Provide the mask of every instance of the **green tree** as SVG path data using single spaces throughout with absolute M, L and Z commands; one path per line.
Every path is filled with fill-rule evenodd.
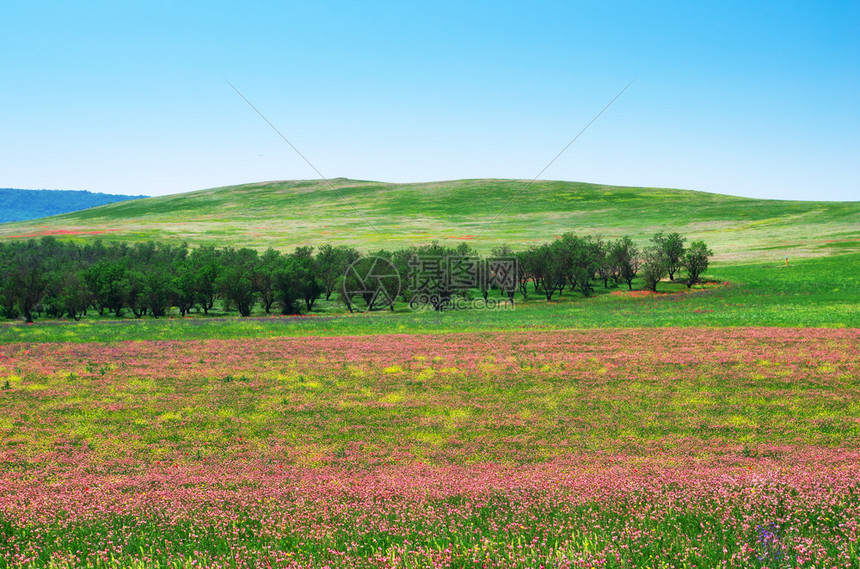
M 296 315 L 301 313 L 301 309 L 303 297 L 300 281 L 302 277 L 301 273 L 300 262 L 301 261 L 290 255 L 280 257 L 274 275 L 274 280 L 275 300 L 280 309 L 281 313 L 285 315 Z
M 460 256 L 455 249 L 440 245 L 436 240 L 428 244 L 419 246 L 408 260 L 408 269 L 406 274 L 405 285 L 410 291 L 410 304 L 414 306 L 429 304 L 434 310 L 441 311 L 449 308 L 453 294 L 457 291 L 453 285 L 450 272 L 449 262 Z
M 238 249 L 228 248 L 222 251 L 222 261 L 223 265 L 217 280 L 217 287 L 225 299 L 238 310 L 241 316 L 245 317 L 249 316 L 257 299 L 257 288 L 254 277 L 259 259 L 257 251 L 246 248 Z
M 618 283 L 623 280 L 628 286 L 629 290 L 632 290 L 632 281 L 637 275 L 640 267 L 639 250 L 633 242 L 631 238 L 627 236 L 623 237 L 613 242 L 610 251 L 610 256 L 616 267 Z
M 484 266 L 488 273 L 484 279 L 490 288 L 498 288 L 502 296 L 507 296 L 510 303 L 514 303 L 514 296 L 516 292 L 519 281 L 519 268 L 517 265 L 517 255 L 508 244 L 502 244 L 492 249 L 492 257 L 485 260 Z M 483 298 L 487 299 L 486 292 Z
M 682 261 L 682 266 L 689 273 L 686 282 L 688 289 L 694 284 L 698 283 L 702 273 L 707 270 L 709 263 L 709 257 L 713 256 L 713 251 L 707 248 L 704 241 L 693 241 L 685 252 Z
M 325 300 L 330 300 L 332 294 L 341 284 L 348 268 L 360 255 L 357 249 L 343 245 L 339 246 L 333 246 L 329 244 L 325 244 L 319 247 L 315 260 L 318 278 L 322 285 Z
M 317 266 L 312 255 L 313 247 L 297 247 L 295 251 L 291 256 L 295 262 L 293 274 L 301 297 L 304 301 L 307 310 L 311 311 L 316 301 L 324 293 L 324 286 L 318 275 Z
M 363 302 L 367 311 L 377 310 L 387 308 L 393 311 L 398 288 L 402 291 L 408 290 L 408 295 L 413 291 L 407 279 L 400 278 L 405 273 L 395 267 L 399 265 L 408 268 L 413 259 L 410 253 L 418 249 L 406 249 L 393 252 L 384 249 L 372 252 L 366 256 L 361 257 L 351 265 L 345 276 L 339 297 L 351 313 L 358 308 L 358 302 Z M 413 296 L 408 296 L 404 296 L 404 301 L 413 302 Z
M 172 280 L 165 270 L 159 267 L 149 267 L 144 277 L 144 283 L 143 296 L 147 307 L 151 315 L 156 318 L 167 315 L 170 308 L 170 300 L 175 297 L 175 292 L 172 287 Z
M 644 283 L 646 289 L 656 292 L 657 284 L 668 274 L 668 261 L 665 251 L 656 240 L 653 244 L 645 248 L 643 254 L 643 260 L 641 266 L 641 273 Z
M 565 233 L 558 242 L 564 256 L 564 265 L 567 279 L 572 290 L 578 288 L 583 295 L 587 297 L 591 296 L 594 290 L 591 284 L 591 280 L 597 271 L 599 265 L 597 259 L 600 247 L 589 237 L 581 238 L 572 233 Z
M 526 250 L 517 252 L 516 255 L 518 271 L 518 287 L 524 301 L 528 300 L 529 283 L 532 283 L 534 292 L 538 292 L 538 285 L 536 281 L 534 268 L 535 262 L 535 252 L 534 247 Z
M 201 295 L 198 290 L 195 275 L 194 267 L 190 259 L 176 263 L 173 268 L 173 275 L 171 279 L 171 287 L 172 295 L 171 302 L 179 309 L 180 313 L 183 317 L 196 306 Z
M 559 240 L 549 243 L 545 243 L 539 246 L 530 248 L 526 257 L 530 273 L 535 285 L 535 290 L 540 289 L 549 302 L 554 294 L 562 289 L 567 280 L 571 261 L 569 252 Z
M 684 244 L 686 239 L 676 232 L 665 235 L 659 231 L 652 239 L 662 251 L 666 266 L 666 270 L 671 281 L 674 280 L 675 273 L 681 268 L 683 256 L 685 251 Z
M 260 297 L 260 301 L 267 315 L 270 313 L 272 307 L 276 300 L 277 292 L 277 274 L 282 264 L 282 256 L 280 252 L 269 247 L 260 258 L 254 278 L 255 284 Z
M 390 279 L 392 287 L 396 288 L 399 282 L 400 296 L 404 303 L 410 303 L 417 291 L 412 288 L 413 283 L 410 278 L 411 263 L 418 253 L 418 248 L 414 246 L 410 246 L 390 253 L 384 250 L 374 253 L 374 254 L 390 261 L 394 267 L 397 278 Z M 393 302 L 391 307 L 393 311 Z
M 595 267 L 595 271 L 600 280 L 602 280 L 605 289 L 609 289 L 609 281 L 615 273 L 615 266 L 610 254 L 610 244 L 608 244 L 599 237 L 592 239 L 592 244 L 594 253 Z
M 45 258 L 36 241 L 31 240 L 23 244 L 19 244 L 6 259 L 6 267 L 4 279 L 8 284 L 4 289 L 4 294 L 8 296 L 11 303 L 24 317 L 27 323 L 33 323 L 33 313 L 48 291 L 49 283 Z
M 193 250 L 189 256 L 189 269 L 192 273 L 193 286 L 197 294 L 197 300 L 206 315 L 213 308 L 219 294 L 218 280 L 222 270 L 221 252 L 211 245 L 206 245 Z
M 114 311 L 116 316 L 120 317 L 128 295 L 127 284 L 125 277 L 126 269 L 126 262 L 122 259 L 104 259 L 95 263 L 85 270 L 83 274 L 85 283 L 89 289 L 100 315 L 103 315 L 105 311 Z
M 84 280 L 80 271 L 72 271 L 65 274 L 59 290 L 59 305 L 66 315 L 74 320 L 78 321 L 86 313 L 87 309 L 91 302 L 91 295 L 84 282 Z
M 125 272 L 122 286 L 125 292 L 125 303 L 131 310 L 135 317 L 139 319 L 147 313 L 148 306 L 146 297 L 144 292 L 145 286 L 145 272 L 136 266 Z

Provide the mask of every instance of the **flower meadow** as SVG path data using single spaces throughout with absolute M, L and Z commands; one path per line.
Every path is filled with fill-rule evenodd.
M 860 567 L 857 543 L 860 509 L 860 334 L 856 329 L 712 328 L 629 329 L 90 343 L 16 343 L 0 345 L 0 426 L 3 475 L 0 479 L 0 567 L 820 567 Z

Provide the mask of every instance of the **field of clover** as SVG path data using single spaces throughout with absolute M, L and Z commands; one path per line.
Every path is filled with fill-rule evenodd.
M 0 479 L 0 567 L 860 567 L 857 544 L 860 509 L 860 333 L 855 329 L 757 328 L 634 328 L 630 329 L 70 343 L 11 343 L 0 346 L 0 432 L 3 475 Z

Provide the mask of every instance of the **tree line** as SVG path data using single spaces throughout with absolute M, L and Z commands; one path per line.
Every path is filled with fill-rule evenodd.
M 219 308 L 248 316 L 257 305 L 269 314 L 275 311 L 288 315 L 311 311 L 319 298 L 340 298 L 349 310 L 356 308 L 354 301 L 340 291 L 349 277 L 347 269 L 363 258 L 384 258 L 402 275 L 411 275 L 399 290 L 404 302 L 414 301 L 417 283 L 432 287 L 435 309 L 442 309 L 453 294 L 470 294 L 439 279 L 415 279 L 415 272 L 427 271 L 415 259 L 483 259 L 466 242 L 453 248 L 434 243 L 392 251 L 380 250 L 365 256 L 350 246 L 297 247 L 291 254 L 269 248 L 263 252 L 248 248 L 176 245 L 148 242 L 134 244 L 97 242 L 82 245 L 47 237 L 43 239 L 0 243 L 0 317 L 8 319 L 22 318 L 29 323 L 41 315 L 78 320 L 92 310 L 100 315 L 164 317 L 175 307 L 183 317 L 193 310 L 207 314 L 220 302 Z M 658 233 L 641 249 L 627 236 L 613 241 L 567 234 L 551 242 L 517 252 L 505 244 L 492 250 L 492 259 L 515 260 L 514 277 L 481 279 L 474 285 L 485 299 L 493 288 L 513 301 L 517 291 L 527 300 L 529 293 L 542 294 L 549 300 L 566 289 L 591 297 L 596 282 L 607 288 L 625 284 L 632 290 L 633 280 L 640 275 L 645 287 L 656 292 L 657 284 L 667 276 L 671 279 L 684 270 L 688 287 L 697 282 L 706 269 L 712 252 L 700 240 L 684 246 L 686 239 L 676 233 Z M 379 298 L 367 293 L 365 309 L 379 308 Z M 381 304 L 393 309 L 394 297 Z

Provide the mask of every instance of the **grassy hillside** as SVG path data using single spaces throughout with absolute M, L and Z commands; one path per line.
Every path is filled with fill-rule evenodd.
M 364 250 L 391 248 L 438 239 L 454 244 L 465 240 L 483 252 L 504 241 L 519 249 L 569 231 L 613 238 L 627 233 L 641 240 L 661 229 L 676 230 L 691 238 L 704 239 L 715 251 L 717 260 L 751 260 L 814 256 L 860 250 L 860 202 L 809 202 L 753 199 L 683 190 L 605 186 L 572 182 L 540 181 L 525 189 L 527 182 L 519 180 L 468 180 L 415 184 L 400 184 L 334 179 L 335 190 L 323 181 L 267 182 L 219 188 L 113 204 L 32 222 L 0 224 L 0 239 L 34 237 L 50 233 L 81 241 L 99 238 L 118 240 L 154 239 L 288 249 L 298 245 L 316 245 L 326 242 L 352 244 Z M 502 211 L 494 223 L 482 231 Z

